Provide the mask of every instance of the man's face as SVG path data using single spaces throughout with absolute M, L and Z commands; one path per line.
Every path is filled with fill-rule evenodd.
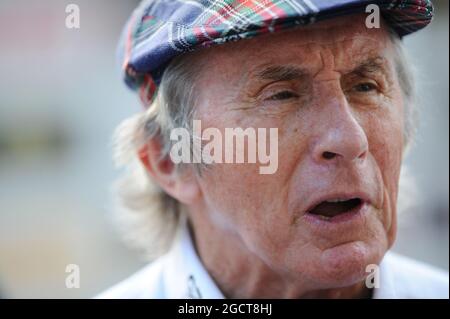
M 214 226 L 240 238 L 246 247 L 269 267 L 286 278 L 294 280 L 300 274 L 314 285 L 326 288 L 354 283 L 363 277 L 367 264 L 378 263 L 392 244 L 396 233 L 396 198 L 403 146 L 403 101 L 393 61 L 394 52 L 386 29 L 366 29 L 363 15 L 337 19 L 303 28 L 276 33 L 200 51 L 199 56 L 203 64 L 198 77 L 199 99 L 194 118 L 202 121 L 202 128 L 217 127 L 224 133 L 226 127 L 278 128 L 278 170 L 273 175 L 261 175 L 257 164 L 213 164 L 197 178 L 203 195 L 203 205 L 211 222 Z

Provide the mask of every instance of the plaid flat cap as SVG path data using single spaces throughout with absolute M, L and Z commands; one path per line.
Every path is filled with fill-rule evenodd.
M 377 4 L 385 21 L 401 36 L 417 31 L 429 24 L 433 16 L 433 6 L 431 0 L 381 0 L 377 1 L 355 0 L 143 0 L 133 13 L 123 31 L 119 47 L 119 57 L 121 61 L 126 84 L 131 88 L 139 91 L 142 102 L 147 106 L 153 100 L 165 68 L 173 58 L 183 53 L 216 44 L 243 39 L 296 26 L 306 25 L 319 21 L 346 15 L 365 12 L 369 4 Z

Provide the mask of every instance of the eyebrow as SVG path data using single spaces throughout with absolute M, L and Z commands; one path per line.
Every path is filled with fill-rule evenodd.
M 283 65 L 273 65 L 267 67 L 256 73 L 256 77 L 262 80 L 269 81 L 287 81 L 304 78 L 308 73 L 308 72 L 301 68 L 295 66 Z M 373 73 L 382 72 L 386 71 L 385 63 L 386 59 L 380 56 L 376 56 L 368 59 L 362 62 L 352 70 L 347 73 L 350 74 L 354 74 L 363 77 Z
M 293 66 L 270 66 L 260 71 L 255 75 L 262 80 L 283 81 L 287 81 L 297 79 L 304 77 L 306 73 L 303 69 Z
M 376 73 L 381 71 L 385 71 L 386 69 L 385 65 L 386 59 L 380 56 L 376 56 L 378 57 L 370 58 L 363 62 L 350 72 L 351 74 L 355 74 L 361 76 L 367 76 L 367 74 L 369 74 Z

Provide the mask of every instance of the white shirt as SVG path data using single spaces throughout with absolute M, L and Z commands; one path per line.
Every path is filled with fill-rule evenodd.
M 195 250 L 187 226 L 181 227 L 169 252 L 127 279 L 99 295 L 97 298 L 118 299 L 163 299 L 167 298 L 172 299 L 200 298 L 217 299 L 224 299 L 223 295 L 202 264 Z M 393 253 L 388 252 L 381 263 L 379 270 L 379 288 L 374 289 L 373 298 L 378 299 L 413 298 L 449 298 L 449 274 L 427 265 Z

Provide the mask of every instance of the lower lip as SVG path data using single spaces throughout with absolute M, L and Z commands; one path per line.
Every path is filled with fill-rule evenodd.
M 359 205 L 351 210 L 341 214 L 334 216 L 330 218 L 324 218 L 318 215 L 307 213 L 303 216 L 305 221 L 312 224 L 319 226 L 329 227 L 336 226 L 340 224 L 346 224 L 354 222 L 362 219 L 363 215 L 368 211 L 369 207 L 368 203 L 364 202 Z

